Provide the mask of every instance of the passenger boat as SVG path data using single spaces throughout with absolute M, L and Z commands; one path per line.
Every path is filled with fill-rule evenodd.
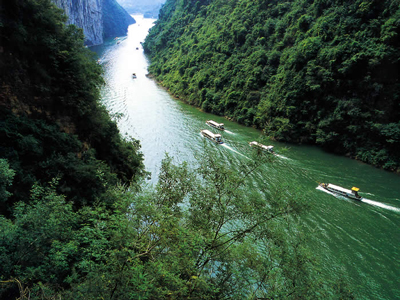
M 217 129 L 221 130 L 225 130 L 224 125 L 223 123 L 218 123 L 212 120 L 208 120 L 207 119 L 206 124 Z
M 319 186 L 333 193 L 350 198 L 351 199 L 361 201 L 362 199 L 362 197 L 358 194 L 359 188 L 353 186 L 351 190 L 343 188 L 339 186 L 328 183 L 320 183 Z
M 213 141 L 218 144 L 222 144 L 222 138 L 220 134 L 215 134 L 208 130 L 201 130 L 201 134 L 205 137 Z
M 274 147 L 270 145 L 271 146 L 267 146 L 262 144 L 255 141 L 251 141 L 253 142 L 249 142 L 249 145 L 252 147 L 254 147 L 262 150 L 265 151 L 272 153 L 274 152 L 273 149 Z

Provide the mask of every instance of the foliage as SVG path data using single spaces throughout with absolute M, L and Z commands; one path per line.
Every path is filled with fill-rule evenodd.
M 35 182 L 45 184 L 55 177 L 59 177 L 58 192 L 62 193 L 73 203 L 75 208 L 93 204 L 105 192 L 107 187 L 104 182 L 113 186 L 119 180 L 125 183 L 138 178 L 144 174 L 143 160 L 139 142 L 133 139 L 122 139 L 116 124 L 112 121 L 106 110 L 99 101 L 99 88 L 103 83 L 101 67 L 97 64 L 91 51 L 83 46 L 83 32 L 74 26 L 63 25 L 66 19 L 61 10 L 48 0 L 11 0 L 2 3 L 1 18 L 1 41 L 0 62 L 2 70 L 0 81 L 2 88 L 0 95 L 0 158 L 5 158 L 15 172 L 14 183 L 10 190 L 13 195 L 0 203 L 0 210 L 7 216 L 11 216 L 13 203 L 20 201 L 29 201 L 29 192 Z
M 131 15 L 123 8 L 121 6 L 117 1 L 113 0 L 107 1 L 102 1 L 102 10 L 103 24 L 104 28 L 103 30 L 105 38 L 113 38 L 117 36 L 124 36 L 127 34 L 127 30 L 128 26 L 135 23 L 135 21 Z
M 12 194 L 6 190 L 12 183 L 13 178 L 15 174 L 14 170 L 10 169 L 8 162 L 4 159 L 0 159 L 0 201 L 3 202 L 7 200 L 7 198 Z
M 318 144 L 328 150 L 347 155 L 389 170 L 397 170 L 400 164 L 397 135 L 400 108 L 399 61 L 400 6 L 398 0 L 316 1 L 301 0 L 289 1 L 227 1 L 223 0 L 205 1 L 170 0 L 163 6 L 158 20 L 146 39 L 144 46 L 151 59 L 150 72 L 174 94 L 207 111 L 232 118 L 248 126 L 253 125 L 262 129 L 273 138 L 286 141 Z
M 0 217 L 0 252 L 0 297 L 15 296 L 22 290 L 30 290 L 31 299 L 249 299 L 263 298 L 288 299 L 314 299 L 324 297 L 346 299 L 353 299 L 347 287 L 341 283 L 340 288 L 319 274 L 315 260 L 307 246 L 305 237 L 300 233 L 298 216 L 309 208 L 301 199 L 281 188 L 262 195 L 259 191 L 250 191 L 246 185 L 247 176 L 256 171 L 261 160 L 240 167 L 241 171 L 235 172 L 227 168 L 216 159 L 204 155 L 198 162 L 198 167 L 189 167 L 185 162 L 176 166 L 168 156 L 163 160 L 158 184 L 154 187 L 133 186 L 128 190 L 123 187 L 110 187 L 106 194 L 113 204 L 111 210 L 101 203 L 75 211 L 64 197 L 56 193 L 57 180 L 53 180 L 49 188 L 34 186 L 30 204 L 20 203 L 15 204 L 13 221 Z

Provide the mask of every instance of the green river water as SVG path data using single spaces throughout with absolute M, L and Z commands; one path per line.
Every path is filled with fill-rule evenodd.
M 350 276 L 351 284 L 354 288 L 357 299 L 400 299 L 400 176 L 364 164 L 344 157 L 329 154 L 315 147 L 308 146 L 288 145 L 267 140 L 258 130 L 245 127 L 220 117 L 205 113 L 172 97 L 151 79 L 146 77 L 148 64 L 141 45 L 154 20 L 146 19 L 141 16 L 134 16 L 137 22 L 129 27 L 128 37 L 114 39 L 91 49 L 98 53 L 99 61 L 104 68 L 106 84 L 102 91 L 102 100 L 111 114 L 123 114 L 118 122 L 121 132 L 140 140 L 145 158 L 146 169 L 152 173 L 152 181 L 156 181 L 159 168 L 166 152 L 180 161 L 193 161 L 194 155 L 204 149 L 204 139 L 199 133 L 201 129 L 213 130 L 204 123 L 209 119 L 225 123 L 226 132 L 222 132 L 224 145 L 217 145 L 207 140 L 210 155 L 218 155 L 223 162 L 233 169 L 251 158 L 250 141 L 260 141 L 264 144 L 274 145 L 278 156 L 273 164 L 263 166 L 252 175 L 249 187 L 264 190 L 279 183 L 289 187 L 296 187 L 310 202 L 313 207 L 310 213 L 304 217 L 307 229 L 313 237 L 312 248 L 322 261 L 324 271 L 330 273 L 345 270 Z M 318 188 L 318 182 L 328 182 L 347 188 L 357 185 L 364 200 L 360 202 L 333 195 Z M 132 73 L 136 73 L 137 79 L 132 79 Z

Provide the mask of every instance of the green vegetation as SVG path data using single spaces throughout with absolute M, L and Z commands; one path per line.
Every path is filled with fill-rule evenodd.
M 150 72 L 175 95 L 207 111 L 228 117 L 248 126 L 257 126 L 274 139 L 292 142 L 315 143 L 330 151 L 346 155 L 389 170 L 398 170 L 400 165 L 400 106 L 400 59 L 400 4 L 398 0 L 361 0 L 351 1 L 329 0 L 262 1 L 206 0 L 195 1 L 183 0 L 168 0 L 161 11 L 159 19 L 146 39 L 145 48 L 152 61 Z
M 113 38 L 119 36 L 124 36 L 127 34 L 127 30 L 128 26 L 136 22 L 126 10 L 115 0 L 102 1 L 102 12 L 104 31 L 104 38 Z
M 1 13 L 1 38 L 2 42 L 1 60 L 0 128 L 0 158 L 7 159 L 10 166 L 15 172 L 14 183 L 9 191 L 12 195 L 0 203 L 0 209 L 6 215 L 10 214 L 14 203 L 21 200 L 28 201 L 30 190 L 35 182 L 44 184 L 56 177 L 59 178 L 58 192 L 63 193 L 73 203 L 75 208 L 90 204 L 98 200 L 107 188 L 100 179 L 110 184 L 116 184 L 118 180 L 127 183 L 143 173 L 142 156 L 139 151 L 140 144 L 136 141 L 122 139 L 115 123 L 110 118 L 106 110 L 99 102 L 99 87 L 103 82 L 101 75 L 101 67 L 96 63 L 92 52 L 83 47 L 83 32 L 74 26 L 64 26 L 65 17 L 49 0 L 27 1 L 10 0 L 4 3 Z
M 0 299 L 248 299 L 263 298 L 286 299 L 353 299 L 352 292 L 340 279 L 320 274 L 317 263 L 307 246 L 307 238 L 301 234 L 299 216 L 309 208 L 301 198 L 281 187 L 249 191 L 246 180 L 263 163 L 273 163 L 263 156 L 255 158 L 235 172 L 207 155 L 199 158 L 197 167 L 189 167 L 185 162 L 176 166 L 168 155 L 163 161 L 158 184 L 150 187 L 143 182 L 145 175 L 139 141 L 123 139 L 104 107 L 99 102 L 99 87 L 102 83 L 101 71 L 89 50 L 84 48 L 82 32 L 75 27 L 64 25 L 65 17 L 49 0 L 11 0 L 1 4 L 1 38 L 4 43 L 0 48 L 1 79 L 0 108 Z
M 217 160 L 206 155 L 198 160 L 200 167 L 190 169 L 185 162 L 176 166 L 168 155 L 163 161 L 158 184 L 154 187 L 132 185 L 128 193 L 123 186 L 114 186 L 107 189 L 106 196 L 113 204 L 110 208 L 100 202 L 76 211 L 65 197 L 56 193 L 57 180 L 53 180 L 47 189 L 37 185 L 32 189 L 30 203 L 19 202 L 15 205 L 12 220 L 0 216 L 0 265 L 1 275 L 0 296 L 10 299 L 30 293 L 30 299 L 125 299 L 249 299 L 263 298 L 288 299 L 318 299 L 325 297 L 332 299 L 354 299 L 345 284 L 332 282 L 320 275 L 311 252 L 306 245 L 306 238 L 299 232 L 298 215 L 308 207 L 299 197 L 287 194 L 285 189 L 271 190 L 266 194 L 254 191 L 250 192 L 246 184 L 247 175 L 255 171 L 263 159 L 259 158 L 248 165 L 243 165 L 239 174 L 225 167 Z M 2 163 L 1 168 L 8 168 Z

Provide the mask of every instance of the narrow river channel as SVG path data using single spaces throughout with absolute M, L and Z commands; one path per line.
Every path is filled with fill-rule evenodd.
M 273 164 L 261 167 L 252 177 L 248 188 L 266 189 L 279 183 L 283 183 L 290 188 L 294 187 L 307 197 L 313 207 L 310 213 L 304 217 L 307 225 L 307 230 L 313 234 L 313 248 L 323 262 L 324 272 L 340 272 L 335 268 L 339 265 L 350 274 L 351 283 L 355 290 L 357 299 L 400 299 L 400 176 L 364 164 L 347 158 L 329 154 L 315 147 L 282 144 L 265 139 L 258 130 L 244 127 L 220 117 L 207 114 L 172 97 L 152 80 L 146 76 L 149 62 L 144 55 L 141 43 L 155 20 L 135 15 L 136 24 L 130 26 L 127 38 L 119 38 L 106 42 L 103 46 L 91 47 L 98 55 L 105 72 L 106 85 L 102 90 L 102 100 L 112 115 L 119 116 L 118 124 L 122 133 L 140 140 L 145 158 L 146 169 L 152 173 L 152 181 L 156 182 L 159 168 L 166 152 L 180 161 L 194 161 L 194 156 L 205 148 L 204 138 L 199 133 L 201 129 L 211 129 L 204 124 L 209 119 L 225 123 L 226 131 L 222 133 L 224 145 L 217 145 L 207 140 L 212 153 L 233 168 L 251 158 L 249 141 L 260 141 L 264 144 L 273 145 L 279 154 Z M 360 195 L 366 199 L 361 202 L 332 195 L 317 188 L 318 182 L 328 182 L 347 188 L 354 186 L 360 188 Z M 134 72 L 137 78 L 131 77 Z

